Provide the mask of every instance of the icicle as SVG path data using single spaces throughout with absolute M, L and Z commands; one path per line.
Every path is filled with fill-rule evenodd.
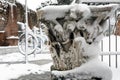
M 14 21 L 13 16 L 14 16 L 13 13 L 13 4 L 10 4 L 11 9 L 11 13 L 12 23 Z

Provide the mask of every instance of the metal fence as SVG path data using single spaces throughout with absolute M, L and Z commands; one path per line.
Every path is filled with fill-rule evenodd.
M 117 68 L 120 67 L 120 63 L 117 61 L 120 61 L 120 45 L 119 47 L 120 43 L 120 36 L 110 35 L 114 32 L 110 32 L 112 31 L 111 28 L 114 29 L 116 28 L 116 25 L 114 24 L 111 24 L 112 19 L 109 19 L 108 24 L 109 28 L 107 38 L 102 40 L 100 46 L 101 46 L 101 50 L 102 52 L 100 57 L 101 59 L 101 61 L 106 62 L 110 67 L 114 67 L 113 66 Z M 110 3 L 115 4 L 120 4 L 120 0 L 80 0 L 81 2 L 82 3 L 90 5 L 102 5 L 100 4 L 104 5 L 107 4 L 112 4 Z M 120 14 L 120 7 L 117 11 L 116 9 L 115 15 L 112 17 L 116 20 L 115 21 L 114 23 L 117 21 L 117 13 L 119 12 Z
M 101 59 L 103 62 L 107 62 L 110 67 L 114 66 L 115 67 L 117 68 L 120 67 L 120 64 L 118 62 L 120 59 L 120 46 L 119 48 L 120 42 L 120 36 L 112 35 L 110 35 L 115 33 L 113 32 L 111 32 L 111 28 L 112 26 L 115 30 L 116 28 L 115 22 L 114 24 L 111 24 L 112 19 L 110 18 L 108 23 L 109 25 L 108 24 L 109 28 L 108 33 L 110 34 L 106 37 L 107 38 L 102 40 L 100 45 L 101 47 L 102 54 L 101 55 Z M 115 15 L 113 17 L 115 20 L 116 23 L 117 19 L 117 13 L 120 12 L 120 9 L 118 9 L 117 11 L 116 9 Z
M 116 68 L 120 67 L 120 65 L 119 67 L 120 63 L 119 65 L 118 62 L 120 58 L 120 51 L 118 51 L 117 44 L 118 46 L 118 41 L 114 42 L 117 43 L 115 45 L 115 49 L 116 47 L 115 51 L 111 51 L 111 40 L 110 42 L 111 38 L 109 41 L 109 51 L 104 51 L 103 48 L 104 40 L 102 40 L 101 45 L 101 50 L 102 52 L 101 57 L 101 61 L 107 62 L 110 67 L 113 66 L 117 67 Z M 116 39 L 117 41 L 117 36 Z M 107 60 L 106 61 L 106 59 L 107 59 Z

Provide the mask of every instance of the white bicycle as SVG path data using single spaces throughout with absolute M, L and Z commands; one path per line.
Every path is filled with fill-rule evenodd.
M 34 33 L 32 31 L 28 33 L 27 40 L 28 45 L 27 46 L 28 50 L 27 48 L 28 52 L 27 53 L 29 56 L 31 54 L 35 54 L 39 52 L 41 53 L 42 51 L 46 50 L 49 43 L 47 42 L 49 41 L 46 35 L 42 34 L 38 34 Z M 26 52 L 26 46 L 25 39 L 26 41 L 25 34 L 24 32 L 23 34 L 21 34 L 20 38 L 19 36 L 18 45 L 19 50 L 24 56 Z
M 37 48 L 38 42 L 38 40 L 34 34 L 30 33 L 28 33 L 27 40 L 28 45 L 27 46 L 28 49 L 27 50 L 28 50 L 27 53 L 29 55 L 34 53 Z M 25 39 L 26 41 L 25 34 L 24 32 L 23 34 L 21 34 L 20 38 L 19 36 L 18 45 L 19 50 L 24 56 L 26 52 L 26 42 Z

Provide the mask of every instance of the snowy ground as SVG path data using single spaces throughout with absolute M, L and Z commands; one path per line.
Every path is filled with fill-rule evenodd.
M 30 74 L 42 74 L 47 71 L 50 71 L 50 66 L 52 65 L 51 61 L 50 63 L 47 63 L 42 65 L 31 63 L 27 64 L 21 63 L 10 63 L 13 62 L 19 62 L 24 61 L 24 56 L 19 53 L 13 53 L 9 54 L 0 56 L 0 64 L 1 62 L 0 67 L 0 75 L 2 75 L 0 78 L 0 80 L 8 80 L 20 77 L 21 76 L 27 75 Z M 35 58 L 34 55 L 30 55 L 29 57 L 29 61 L 39 60 L 40 62 L 40 59 L 42 64 L 42 60 L 51 60 L 50 54 L 37 54 Z M 111 68 L 113 72 L 113 80 L 120 80 L 120 75 L 119 77 L 120 72 L 120 65 L 118 65 L 119 67 L 116 69 L 114 65 L 115 61 L 114 57 L 113 56 L 110 58 L 114 59 L 112 61 L 112 66 Z M 109 57 L 108 56 L 104 56 L 104 62 L 106 62 L 108 64 Z M 9 63 L 6 63 L 7 62 Z
M 36 74 L 35 75 L 39 74 L 43 74 L 47 71 L 50 71 L 50 67 L 52 64 L 50 54 L 37 54 L 35 58 L 34 55 L 30 55 L 29 58 L 30 63 L 29 64 L 25 64 L 21 62 L 22 61 L 24 61 L 24 56 L 22 54 L 18 53 L 12 53 L 10 54 L 0 56 L 0 75 L 2 75 L 0 78 L 0 80 L 7 80 L 19 78 L 21 76 L 32 74 Z M 120 64 L 119 67 L 116 69 L 114 65 L 115 61 L 114 57 L 110 57 L 113 59 L 112 62 L 112 66 L 111 68 L 113 72 L 113 80 L 120 80 L 120 75 L 119 77 L 120 71 Z M 30 62 L 36 60 L 41 61 L 41 63 L 42 63 L 42 59 L 43 61 L 45 60 L 49 60 L 51 61 L 45 64 L 41 64 L 39 64 L 41 65 L 32 63 Z M 104 62 L 108 64 L 109 57 L 108 56 L 104 56 Z M 10 63 L 12 62 L 20 62 L 22 63 Z M 9 63 L 6 63 L 7 62 Z
M 25 59 L 25 58 L 22 54 L 18 53 L 12 53 L 10 54 L 4 55 L 0 55 L 0 75 L 2 75 L 0 78 L 0 80 L 5 80 L 16 79 L 20 77 L 21 76 L 32 74 L 36 75 L 40 74 L 44 74 L 46 71 L 50 71 L 50 67 L 52 64 L 52 60 L 50 56 L 50 54 L 37 54 L 36 56 L 32 55 L 31 55 L 28 57 L 29 61 L 29 63 L 27 64 L 24 63 Z M 36 62 L 33 62 L 34 61 Z
M 29 63 L 27 64 L 24 63 L 25 59 L 25 57 L 20 53 L 9 53 L 11 54 L 0 55 L 0 80 L 21 80 L 21 75 L 23 77 L 27 76 L 26 75 L 30 76 L 31 75 L 35 77 L 36 76 L 37 78 L 37 74 L 39 76 L 44 76 L 41 74 L 45 74 L 46 70 L 49 75 L 48 71 L 50 71 L 50 67 L 52 64 L 52 60 L 50 54 L 44 53 L 46 54 L 36 54 L 36 56 L 32 55 L 29 55 L 28 60 L 29 58 Z M 105 63 L 109 65 L 109 59 L 111 58 L 110 63 L 111 63 L 111 67 L 113 74 L 113 79 L 111 80 L 120 80 L 120 75 L 119 77 L 120 71 L 120 62 L 119 64 L 120 59 L 120 55 L 117 56 L 117 62 L 118 68 L 115 68 L 116 62 L 116 55 L 111 55 L 111 56 L 110 58 L 109 55 L 104 55 L 103 60 Z M 110 47 L 106 45 L 108 45 L 108 42 L 109 44 L 108 38 L 104 38 L 103 41 L 105 41 L 103 47 L 105 52 L 107 52 L 110 50 L 106 47 Z M 116 42 L 114 38 L 115 38 L 115 36 L 111 36 L 112 40 L 111 41 L 111 51 L 114 52 L 115 50 L 115 44 Z M 118 44 L 120 44 L 120 37 L 118 37 Z M 43 78 L 46 76 L 47 77 L 49 77 L 46 73 Z M 120 51 L 119 47 L 118 46 L 118 51 Z M 16 79 L 19 78 L 20 78 L 20 79 Z
M 120 59 L 120 55 L 117 55 L 117 57 L 114 52 L 118 51 L 117 52 L 119 53 L 115 53 L 118 54 L 120 54 L 119 51 L 120 53 L 120 46 L 119 48 L 120 40 L 120 36 L 116 36 L 112 35 L 109 37 L 105 37 L 103 40 L 103 49 L 101 49 L 105 52 L 110 52 L 108 51 L 112 52 L 113 55 L 109 56 L 110 55 L 105 55 L 103 56 L 103 60 L 106 64 L 110 65 L 108 64 L 110 63 L 113 74 L 113 79 L 111 80 L 120 80 L 120 75 L 119 77 L 120 71 L 120 61 L 119 63 Z M 118 68 L 116 68 L 116 63 L 117 65 Z M 110 37 L 110 42 L 109 40 Z
M 1 70 L 0 75 L 1 75 L 0 80 L 4 80 L 17 79 L 18 77 L 30 74 L 42 74 L 46 71 L 50 71 L 50 68 L 49 68 L 52 63 L 48 63 L 50 64 L 39 66 L 40 65 L 30 64 L 14 64 L 10 65 L 6 64 L 1 64 L 0 67 L 0 72 Z

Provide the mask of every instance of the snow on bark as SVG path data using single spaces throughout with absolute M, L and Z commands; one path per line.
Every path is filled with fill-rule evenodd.
M 48 36 L 51 42 L 51 47 L 50 49 L 53 60 L 53 65 L 51 68 L 53 71 L 52 78 L 53 80 L 58 79 L 66 80 L 67 79 L 77 79 L 81 80 L 85 79 L 88 80 L 99 79 L 97 78 L 104 80 L 111 80 L 112 74 L 110 69 L 108 68 L 110 67 L 105 66 L 103 62 L 101 62 L 98 58 L 100 52 L 99 43 L 105 35 L 104 35 L 107 29 L 108 31 L 107 20 L 115 11 L 118 7 L 118 5 L 117 4 L 113 4 L 101 6 L 90 6 L 83 4 L 71 4 L 73 5 L 54 6 L 48 6 L 41 9 L 37 11 L 38 19 L 40 19 L 48 28 Z M 55 71 L 53 70 L 59 70 L 57 71 L 53 72 Z
M 17 36 L 11 36 L 7 37 L 7 39 L 19 39 L 19 37 Z
M 65 71 L 52 71 L 53 75 L 56 75 L 60 77 L 65 77 L 65 79 L 63 80 L 70 79 L 70 77 L 73 79 L 72 77 L 74 76 L 74 78 L 81 80 L 85 80 L 83 79 L 88 80 L 93 80 L 91 79 L 95 77 L 98 78 L 102 78 L 99 80 L 103 79 L 101 80 L 111 80 L 112 78 L 112 72 L 109 67 L 104 64 L 106 63 L 104 63 L 99 60 L 97 59 L 99 58 L 94 58 L 90 60 L 89 59 L 87 63 L 81 65 L 81 66 L 71 70 Z
M 13 23 L 13 5 L 12 4 L 10 5 L 11 9 L 10 7 L 11 11 L 11 18 Z

